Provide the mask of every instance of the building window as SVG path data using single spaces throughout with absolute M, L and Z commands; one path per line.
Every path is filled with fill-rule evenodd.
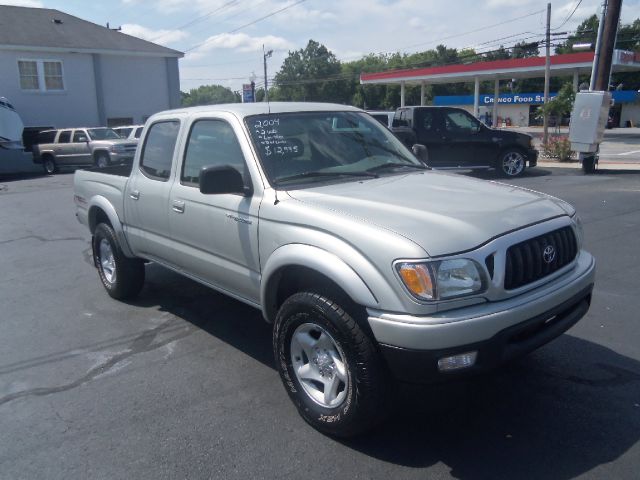
M 64 90 L 64 84 L 62 62 L 53 60 L 19 60 L 18 65 L 21 90 L 44 91 L 60 91 Z
M 45 84 L 46 90 L 64 90 L 62 68 L 62 63 L 55 61 L 45 61 L 43 63 Z
M 38 71 L 37 70 L 37 61 L 19 61 L 20 85 L 22 90 L 40 90 Z

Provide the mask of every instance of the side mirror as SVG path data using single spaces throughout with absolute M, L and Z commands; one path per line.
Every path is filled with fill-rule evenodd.
M 242 176 L 238 170 L 230 166 L 226 165 L 217 167 L 205 167 L 201 169 L 199 176 L 199 188 L 201 193 L 206 194 L 240 194 L 245 196 L 249 196 L 253 193 L 250 187 L 245 186 Z
M 415 157 L 423 163 L 423 164 L 428 165 L 429 158 L 428 151 L 427 147 L 425 145 L 421 144 L 414 144 L 411 148 L 412 151 Z

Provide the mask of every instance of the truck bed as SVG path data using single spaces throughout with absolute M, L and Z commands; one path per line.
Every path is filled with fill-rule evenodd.
M 114 207 L 119 218 L 123 221 L 124 215 L 124 194 L 132 167 L 131 163 L 130 164 L 116 165 L 101 168 L 94 167 L 87 169 L 77 169 L 74 175 L 74 190 L 79 211 L 79 217 L 83 223 L 87 218 L 87 201 L 92 198 L 97 197 L 102 197 Z
M 97 167 L 90 167 L 82 170 L 93 172 L 97 172 L 112 175 L 127 177 L 131 176 L 132 166 L 132 162 L 129 162 L 121 164 L 113 165 L 101 168 Z

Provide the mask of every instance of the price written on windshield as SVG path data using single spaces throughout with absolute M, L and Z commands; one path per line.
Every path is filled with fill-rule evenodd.
M 296 145 L 290 145 L 284 137 L 284 136 L 279 133 L 278 128 L 280 125 L 280 118 L 270 118 L 272 119 L 256 120 L 254 124 L 254 129 L 258 140 L 263 149 L 265 156 L 295 154 L 299 152 L 299 147 Z

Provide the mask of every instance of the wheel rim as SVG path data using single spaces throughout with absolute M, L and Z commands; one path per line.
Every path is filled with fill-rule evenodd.
M 107 166 L 108 164 L 108 162 L 105 156 L 102 155 L 98 157 L 97 163 L 98 167 L 103 168 Z
M 54 165 L 52 160 L 48 159 L 46 160 L 45 161 L 45 169 L 47 173 L 53 173 L 54 169 Z
M 349 385 L 345 357 L 342 350 L 329 333 L 318 325 L 306 323 L 299 326 L 293 333 L 290 350 L 292 367 L 297 379 L 308 396 L 315 402 L 325 408 L 336 408 L 345 400 Z
M 105 239 L 101 239 L 99 246 L 99 258 L 100 264 L 102 268 L 103 273 L 107 281 L 111 284 L 115 282 L 116 278 L 116 267 L 115 260 L 112 249 L 110 243 Z
M 523 171 L 525 162 L 522 154 L 518 152 L 512 151 L 504 155 L 502 162 L 503 171 L 510 176 L 514 176 L 519 174 Z

